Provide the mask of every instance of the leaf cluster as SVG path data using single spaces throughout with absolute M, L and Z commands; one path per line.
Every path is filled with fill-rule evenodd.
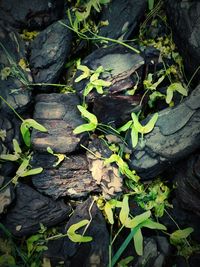
M 141 135 L 141 146 L 143 146 L 143 135 L 151 132 L 153 129 L 155 125 L 158 118 L 158 113 L 155 113 L 145 126 L 143 125 L 139 122 L 138 117 L 133 111 L 131 114 L 132 120 L 129 121 L 124 125 L 117 130 L 120 132 L 126 131 L 130 129 L 131 133 L 131 137 L 132 145 L 133 148 L 137 146 L 138 142 L 138 138 L 139 132 Z
M 102 208 L 110 224 L 113 225 L 114 223 L 114 215 L 113 211 L 116 208 L 120 209 L 119 216 L 119 220 L 122 226 L 118 232 L 115 236 L 113 240 L 112 245 L 116 238 L 124 227 L 125 227 L 131 230 L 129 235 L 128 236 L 124 241 L 116 253 L 113 257 L 111 266 L 115 266 L 114 265 L 118 260 L 121 255 L 126 248 L 129 243 L 132 239 L 133 237 L 134 242 L 134 246 L 137 254 L 142 256 L 143 252 L 143 238 L 141 229 L 144 227 L 152 229 L 165 230 L 167 230 L 165 226 L 159 223 L 153 221 L 150 217 L 151 217 L 151 213 L 150 211 L 146 211 L 143 213 L 134 217 L 131 215 L 129 205 L 129 196 L 124 194 L 122 202 L 115 199 L 112 199 L 106 202 L 103 208 Z
M 83 72 L 80 76 L 75 79 L 75 82 L 80 82 L 81 80 L 89 78 L 89 81 L 86 86 L 84 90 L 83 95 L 85 97 L 94 89 L 96 90 L 98 94 L 103 94 L 103 87 L 109 87 L 111 84 L 111 82 L 100 79 L 99 76 L 104 72 L 105 72 L 104 68 L 101 66 L 100 66 L 95 70 L 90 70 L 87 66 L 83 65 L 78 65 L 77 68 Z

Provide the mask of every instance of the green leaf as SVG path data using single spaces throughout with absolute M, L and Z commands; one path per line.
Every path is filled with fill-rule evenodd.
M 82 71 L 83 71 L 83 75 L 82 73 L 80 76 L 75 79 L 75 81 L 76 83 L 81 81 L 82 80 L 87 78 L 90 77 L 91 72 L 89 68 L 87 66 L 83 65 L 78 65 L 77 68 L 78 69 Z
M 143 238 L 142 233 L 140 228 L 138 228 L 134 236 L 133 237 L 134 241 L 134 245 L 136 253 L 141 256 L 143 253 Z
M 23 139 L 25 144 L 26 144 L 27 147 L 30 147 L 31 141 L 30 132 L 27 124 L 23 122 L 20 127 L 20 129 L 22 136 Z
M 188 94 L 187 90 L 185 90 L 187 89 L 183 87 L 181 83 L 175 82 L 177 83 L 171 83 L 173 84 L 169 85 L 168 89 L 170 89 L 174 91 L 176 91 L 183 95 L 183 96 L 187 96 Z
M 104 207 L 104 210 L 106 214 L 108 220 L 110 224 L 114 224 L 114 220 L 113 215 L 112 207 L 108 201 L 107 201 Z
M 138 142 L 138 132 L 134 126 L 134 124 L 131 128 L 131 137 L 132 147 L 135 148 L 137 146 Z
M 187 90 L 185 90 L 187 89 L 183 87 L 181 83 L 175 82 L 177 83 L 172 83 L 172 84 L 168 86 L 167 91 L 166 103 L 169 104 L 170 104 L 171 100 L 172 102 L 173 96 L 173 92 L 176 91 L 183 95 L 183 96 L 187 96 L 188 94 Z
M 104 164 L 106 165 L 110 164 L 114 162 L 120 162 L 118 161 L 122 158 L 120 156 L 116 154 L 112 154 L 110 157 L 104 160 Z
M 35 246 L 34 243 L 38 241 L 42 238 L 42 234 L 35 234 L 37 235 L 33 235 L 26 240 L 26 244 L 28 252 L 28 256 L 30 256 L 32 251 L 33 250 Z
M 152 10 L 154 6 L 154 0 L 148 0 L 148 4 L 149 10 Z
M 53 155 L 54 155 L 54 154 L 53 150 L 49 147 L 47 147 L 47 152 Z
M 0 157 L 0 159 L 4 160 L 13 161 L 17 161 L 20 157 L 20 155 L 6 154 L 1 154 Z
M 95 87 L 98 94 L 103 94 L 104 93 L 102 87 L 103 86 L 100 86 L 96 85 Z
M 20 175 L 24 175 L 23 174 L 27 168 L 28 167 L 30 158 L 25 158 L 19 167 L 16 173 L 20 178 L 22 176 Z
M 135 258 L 133 256 L 129 256 L 124 259 L 120 260 L 120 262 L 118 262 L 117 267 L 128 267 L 129 265 L 128 264 Z
M 136 114 L 132 112 L 131 115 L 131 116 L 133 120 L 134 126 L 137 131 L 141 133 L 143 132 L 143 127 L 138 120 L 138 118 Z
M 158 99 L 165 99 L 165 95 L 157 91 L 153 92 L 149 97 L 149 99 L 148 104 L 150 108 L 153 108 L 154 106 L 155 101 Z
M 99 0 L 100 5 L 101 4 L 105 4 L 110 3 L 111 0 Z
M 132 120 L 129 121 L 118 129 L 119 132 L 127 131 L 130 127 L 132 124 Z
M 92 131 L 94 131 L 96 129 L 96 125 L 92 123 L 87 123 L 89 124 L 84 124 L 77 127 L 73 130 L 74 135 L 75 134 L 79 134 L 83 132 Z
M 92 91 L 94 87 L 93 84 L 89 83 L 85 88 L 83 92 L 83 96 L 85 96 L 85 97 Z
M 150 228 L 151 229 L 166 230 L 168 229 L 162 224 L 155 222 L 150 219 L 148 219 L 142 223 L 142 227 Z
M 89 220 L 83 220 L 79 222 L 70 226 L 67 232 L 68 237 L 71 241 L 76 242 L 88 242 L 92 241 L 92 237 L 88 236 L 83 236 L 79 234 L 76 233 L 77 230 L 86 225 L 89 223 Z
M 182 230 L 177 230 L 170 235 L 170 243 L 173 245 L 177 245 L 181 243 L 182 243 L 183 239 L 186 239 L 194 230 L 193 228 L 189 227 L 187 228 L 186 228 Z
M 128 197 L 129 196 L 125 195 L 122 202 L 122 207 L 120 212 L 119 217 L 120 220 L 123 225 L 126 225 L 126 221 L 127 221 L 130 209 L 129 211 L 129 208 Z
M 13 256 L 6 254 L 2 255 L 0 257 L 0 266 L 5 267 L 10 267 L 14 266 L 12 267 L 16 266 L 15 260 Z
M 125 226 L 128 228 L 134 228 L 140 224 L 141 223 L 148 219 L 151 215 L 151 212 L 149 211 L 147 211 L 143 213 L 134 217 L 133 219 L 129 220 L 128 219 Z
M 173 96 L 173 90 L 168 87 L 167 90 L 166 103 L 169 104 L 170 104 L 171 100 L 172 102 Z
M 55 167 L 59 165 L 66 157 L 64 154 L 54 154 L 54 156 L 56 156 L 58 160 L 57 159 L 56 163 L 53 164 L 53 167 Z
M 143 131 L 144 134 L 148 133 L 152 131 L 155 125 L 158 118 L 158 113 L 155 113 L 148 123 L 144 126 Z
M 40 173 L 44 170 L 43 169 L 42 167 L 38 167 L 38 168 L 31 169 L 24 172 L 19 176 L 24 177 L 32 175 L 35 175 Z
M 22 152 L 18 142 L 16 139 L 13 139 L 13 147 L 16 154 L 21 154 Z
M 27 119 L 25 120 L 24 120 L 22 124 L 24 123 L 25 125 L 26 123 L 29 129 L 31 127 L 42 132 L 47 132 L 48 130 L 42 125 L 37 122 L 33 119 Z
M 94 123 L 92 124 L 97 125 L 98 123 L 98 121 L 95 115 L 89 112 L 88 112 L 86 108 L 80 105 L 77 106 L 77 107 L 81 113 L 82 116 L 89 120 L 89 122 Z
M 109 87 L 112 83 L 108 81 L 105 81 L 101 79 L 97 79 L 98 80 L 94 80 L 92 83 L 93 85 L 98 86 L 105 87 Z
M 31 141 L 31 137 L 29 129 L 32 127 L 33 128 L 42 132 L 47 132 L 47 129 L 43 126 L 37 122 L 33 119 L 27 119 L 23 121 L 20 127 L 20 130 L 24 141 L 27 146 L 30 147 Z

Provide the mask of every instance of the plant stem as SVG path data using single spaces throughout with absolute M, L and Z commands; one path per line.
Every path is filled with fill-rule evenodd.
M 5 102 L 8 106 L 15 114 L 23 123 L 24 120 L 15 110 L 4 98 L 0 95 L 0 99 L 1 98 L 3 102 Z
M 33 83 L 35 84 L 30 83 L 27 85 L 32 86 L 50 86 L 61 87 L 65 87 L 68 85 L 64 84 L 58 84 L 44 83 Z
M 0 188 L 0 192 L 4 190 L 13 180 L 16 176 L 15 177 L 8 181 L 5 185 Z
M 60 24 L 68 28 L 76 33 L 80 38 L 88 40 L 98 40 L 96 41 L 102 40 L 106 42 L 111 42 L 116 43 L 125 47 L 133 51 L 138 54 L 140 53 L 140 51 L 133 47 L 121 41 L 107 37 L 102 36 L 98 35 L 97 35 L 88 29 L 88 31 L 95 37 L 89 37 L 86 35 L 81 33 L 74 29 L 73 25 L 71 25 L 71 27 L 68 25 L 62 22 L 60 22 Z
M 124 225 L 122 225 L 114 237 L 111 243 L 112 246 L 115 241 L 117 237 L 120 233 L 124 227 Z
M 188 89 L 192 81 L 196 75 L 197 73 L 200 69 L 200 64 L 190 79 L 187 85 Z

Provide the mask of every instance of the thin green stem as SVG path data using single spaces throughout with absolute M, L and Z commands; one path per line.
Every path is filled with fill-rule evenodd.
M 72 24 L 71 27 L 68 25 L 62 22 L 59 23 L 66 27 L 75 32 L 80 38 L 88 40 L 94 40 L 99 41 L 99 40 L 107 42 L 111 42 L 116 43 L 125 47 L 133 51 L 138 54 L 141 52 L 137 49 L 121 41 L 107 37 L 102 36 L 98 35 L 97 35 L 88 29 L 88 31 L 95 37 L 89 37 L 86 35 L 81 33 L 75 29 L 74 28 Z
M 5 185 L 0 188 L 0 192 L 4 190 L 10 183 L 12 183 L 13 180 L 17 177 L 19 177 L 17 175 L 14 177 L 5 184 Z
M 44 83 L 33 83 L 35 84 L 30 83 L 27 85 L 32 86 L 50 86 L 61 87 L 65 87 L 68 85 L 64 84 L 58 84 Z
M 81 144 L 80 146 L 82 147 L 87 151 L 97 158 L 104 160 L 106 159 L 106 158 L 96 155 L 95 153 L 83 145 Z
M 114 237 L 111 243 L 112 246 L 113 244 L 120 233 L 124 227 L 124 225 L 122 225 Z
M 109 260 L 108 267 L 112 267 L 112 244 L 113 244 L 112 240 L 113 226 L 111 223 L 111 231 L 110 236 L 109 251 Z
M 5 102 L 8 106 L 15 114 L 23 123 L 24 120 L 15 110 L 4 98 L 0 95 L 0 99 L 1 98 L 3 102 Z
M 200 69 L 200 64 L 190 79 L 187 85 L 188 89 L 192 81 L 196 75 L 197 73 Z

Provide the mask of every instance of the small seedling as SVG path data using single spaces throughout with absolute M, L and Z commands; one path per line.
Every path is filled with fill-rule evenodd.
M 132 146 L 133 148 L 137 146 L 138 142 L 138 135 L 140 132 L 141 136 L 141 140 L 140 145 L 141 147 L 144 146 L 143 139 L 144 134 L 150 133 L 153 129 L 158 118 L 158 113 L 155 113 L 146 125 L 143 126 L 138 120 L 138 116 L 134 113 L 131 113 L 132 120 L 129 121 L 124 125 L 118 129 L 119 132 L 123 131 L 127 131 L 129 128 L 131 131 L 131 136 Z
M 79 134 L 83 132 L 92 131 L 94 131 L 96 128 L 98 124 L 98 120 L 97 120 L 96 116 L 88 111 L 87 110 L 86 108 L 80 105 L 77 106 L 77 107 L 81 113 L 82 116 L 90 122 L 86 124 L 83 124 L 75 128 L 73 132 L 75 134 Z
M 49 147 L 47 147 L 47 152 L 51 154 L 56 157 L 57 157 L 57 161 L 53 164 L 53 167 L 57 167 L 65 158 L 67 158 L 65 154 L 60 154 L 52 152 L 54 151 Z
M 109 87 L 111 84 L 111 82 L 100 79 L 99 76 L 104 72 L 105 72 L 104 68 L 101 66 L 100 66 L 95 70 L 91 70 L 86 66 L 82 65 L 78 65 L 77 68 L 78 69 L 84 72 L 81 75 L 75 79 L 75 82 L 79 82 L 84 79 L 90 78 L 83 92 L 83 96 L 85 97 L 95 88 L 98 94 L 103 94 L 103 87 Z
M 44 169 L 40 167 L 38 168 L 31 169 L 30 162 L 29 164 L 31 157 L 31 152 L 30 154 L 26 153 L 23 154 L 21 149 L 16 139 L 13 139 L 13 145 L 14 153 L 12 154 L 1 154 L 0 157 L 1 160 L 16 161 L 17 161 L 21 164 L 16 172 L 16 174 L 10 181 L 0 188 L 0 192 L 1 191 L 7 187 L 11 182 L 15 185 L 17 185 L 18 181 L 18 180 L 20 177 L 24 177 L 41 173 L 43 170 Z
M 180 93 L 181 95 L 185 96 L 189 95 L 188 94 L 187 90 L 183 87 L 181 83 L 175 82 L 177 83 L 172 83 L 172 84 L 168 86 L 167 90 L 166 103 L 169 104 L 170 104 L 173 98 L 173 95 L 175 91 Z

